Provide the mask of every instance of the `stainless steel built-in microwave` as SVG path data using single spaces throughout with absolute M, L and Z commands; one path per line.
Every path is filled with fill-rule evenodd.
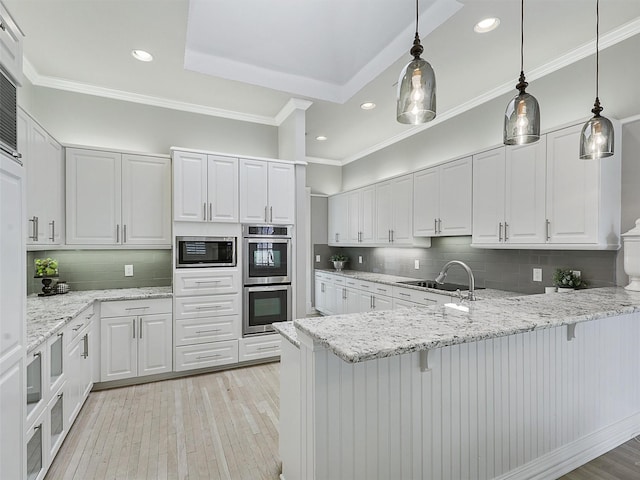
M 236 237 L 207 237 L 181 236 L 176 238 L 176 268 L 230 267 L 237 265 L 236 246 L 237 241 Z

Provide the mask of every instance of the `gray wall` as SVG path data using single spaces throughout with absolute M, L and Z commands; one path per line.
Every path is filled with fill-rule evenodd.
M 555 269 L 560 267 L 580 270 L 584 279 L 593 287 L 610 286 L 615 285 L 615 262 L 616 252 L 608 251 L 560 251 L 538 250 L 495 250 L 470 248 L 470 236 L 433 238 L 431 248 L 330 248 L 333 253 L 343 253 L 349 257 L 348 269 L 377 272 L 404 276 L 420 279 L 434 279 L 448 260 L 460 260 L 468 264 L 473 271 L 477 286 L 526 293 L 544 293 L 544 286 L 552 285 L 552 276 Z M 448 282 L 467 284 L 469 279 L 463 269 L 453 266 L 447 277 Z M 543 268 L 543 282 L 532 282 L 532 268 Z M 326 259 L 319 264 L 319 268 L 332 268 Z M 414 260 L 419 260 L 420 266 L 418 270 L 414 269 Z M 358 256 L 362 256 L 363 264 L 358 264 Z
M 27 290 L 28 294 L 40 292 L 42 287 L 41 279 L 34 278 L 34 259 L 39 258 L 51 257 L 59 262 L 59 280 L 66 280 L 72 291 L 150 286 L 171 286 L 172 273 L 171 250 L 50 250 L 44 251 L 27 252 Z M 124 277 L 124 268 L 125 264 L 132 264 L 134 268 L 134 277 Z
M 307 167 L 307 186 L 311 188 L 311 194 L 320 194 L 331 195 L 340 192 L 342 187 L 342 167 L 315 163 L 309 163 Z

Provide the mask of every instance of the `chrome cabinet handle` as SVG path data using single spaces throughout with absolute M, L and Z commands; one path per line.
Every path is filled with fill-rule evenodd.
M 83 327 L 84 324 L 79 324 L 77 325 L 73 328 L 71 329 L 75 332 L 79 330 L 79 329 Z
M 207 219 L 207 211 L 206 202 L 204 202 L 203 205 L 203 220 L 206 221 Z
M 123 225 L 123 243 L 126 243 L 127 241 L 127 224 Z
M 499 242 L 501 242 L 503 241 L 503 237 L 502 233 L 503 225 L 501 221 L 499 224 Z
M 136 320 L 135 317 L 132 321 L 133 331 L 133 337 L 135 340 L 136 336 Z
M 84 359 L 88 358 L 89 353 L 88 334 L 87 332 L 83 338 L 84 347 L 84 351 L 81 355 Z
M 125 310 L 130 311 L 130 310 L 147 309 L 150 307 L 148 306 L 141 306 L 137 307 L 126 307 Z
M 143 326 L 142 317 L 139 317 L 139 338 L 142 339 L 143 337 Z
M 196 284 L 203 284 L 216 283 L 220 283 L 223 281 L 219 280 L 208 280 L 204 281 L 205 280 L 201 281 L 195 281 Z M 147 308 L 146 306 L 145 308 Z
M 434 234 L 437 234 L 438 232 L 438 222 L 437 218 L 434 218 Z
M 62 392 L 58 394 L 57 397 L 58 399 L 63 398 L 63 392 Z
M 272 222 L 273 220 L 273 208 L 274 207 L 270 206 L 270 217 L 269 221 Z
M 508 224 L 505 220 L 504 225 L 504 240 L 507 241 L 509 237 L 508 236 Z
M 210 310 L 220 308 L 222 308 L 222 305 L 213 305 L 209 306 L 198 306 L 197 305 L 196 310 Z
M 273 346 L 269 346 L 259 347 L 257 349 L 258 351 L 269 350 L 276 349 L 279 347 L 276 345 L 271 345 Z
M 408 297 L 410 297 L 410 295 L 402 292 L 398 292 L 398 295 Z
M 55 220 L 52 220 L 49 224 L 51 227 L 51 235 L 50 239 L 52 242 L 55 241 Z
M 221 329 L 211 329 L 207 330 L 199 330 L 195 332 L 196 334 L 209 333 L 213 333 L 221 331 Z
M 342 297 L 345 301 L 347 298 L 346 288 L 343 288 L 343 297 Z
M 337 243 L 341 242 L 340 241 L 339 239 L 340 237 L 340 233 L 338 233 L 340 232 L 336 233 Z
M 442 232 L 441 223 L 442 225 L 442 221 L 439 217 L 438 222 L 438 233 L 441 234 Z
M 217 354 L 213 354 L 215 355 L 201 356 L 196 357 L 196 361 L 197 360 L 207 359 L 220 357 L 223 355 Z
M 33 357 L 39 357 L 41 356 L 41 352 L 35 352 L 33 355 Z
M 391 243 L 391 230 L 388 230 L 388 242 Z
M 547 241 L 550 240 L 550 222 L 547 218 L 546 220 L 546 239 Z
M 42 427 L 42 423 L 34 427 L 34 431 L 40 430 Z
M 38 218 L 37 216 L 33 216 L 33 218 L 28 220 L 30 221 L 28 222 L 32 222 L 32 234 L 30 238 L 35 241 L 38 241 Z
M 120 241 L 120 226 L 118 223 L 116 226 L 116 243 L 119 243 Z
M 212 203 L 209 203 L 209 221 L 212 221 Z
M 265 209 L 264 214 L 265 222 L 268 222 L 268 216 L 267 214 L 268 206 L 265 205 L 264 211 Z

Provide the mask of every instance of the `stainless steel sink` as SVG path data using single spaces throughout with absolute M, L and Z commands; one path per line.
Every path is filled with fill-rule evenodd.
M 469 289 L 468 285 L 449 283 L 439 284 L 433 280 L 415 280 L 413 281 L 407 281 L 397 282 L 400 284 L 416 286 L 426 288 L 438 289 L 439 290 L 456 292 L 454 291 L 458 290 L 465 291 Z M 483 289 L 483 287 L 475 287 L 476 290 Z

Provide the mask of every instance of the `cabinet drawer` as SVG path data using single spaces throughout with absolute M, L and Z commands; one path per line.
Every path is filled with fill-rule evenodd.
M 175 346 L 181 346 L 199 344 L 236 339 L 239 335 L 240 315 L 230 315 L 210 318 L 179 320 L 175 320 Z
M 420 307 L 425 305 L 422 305 L 422 304 L 399 298 L 394 298 L 393 301 L 393 309 L 409 308 L 416 307 Z
M 218 268 L 214 269 L 190 269 L 187 271 L 176 271 L 174 278 L 174 294 L 178 296 L 224 294 L 238 293 L 240 288 L 240 274 L 238 268 Z
M 175 362 L 175 371 L 181 371 L 238 363 L 238 340 L 232 340 L 230 341 L 216 342 L 207 344 L 176 347 L 175 352 L 176 357 Z
M 229 295 L 221 295 L 198 297 L 179 297 L 175 298 L 175 313 L 174 317 L 176 320 L 196 318 L 207 318 L 228 315 L 238 315 L 241 313 L 240 308 L 240 298 L 239 294 L 233 294 Z
M 268 335 L 244 338 L 239 339 L 239 361 L 248 361 L 266 358 L 276 357 L 280 356 L 281 338 L 279 334 L 274 335 Z
M 94 305 L 93 302 L 90 306 L 75 317 L 74 317 L 66 328 L 65 333 L 65 341 L 67 344 L 75 339 L 80 333 L 84 331 L 85 327 L 92 321 L 94 314 Z
M 146 315 L 162 313 L 172 313 L 171 298 L 164 298 L 162 299 L 132 300 L 118 301 L 105 301 L 101 302 L 101 318 L 137 315 Z
M 412 302 L 424 305 L 434 305 L 440 303 L 444 303 L 448 301 L 449 297 L 448 295 L 441 295 L 425 291 L 397 287 L 393 287 L 393 297 L 398 299 Z
M 372 288 L 372 292 L 377 295 L 381 295 L 392 296 L 393 294 L 393 287 L 389 285 L 378 283 L 374 283 Z

